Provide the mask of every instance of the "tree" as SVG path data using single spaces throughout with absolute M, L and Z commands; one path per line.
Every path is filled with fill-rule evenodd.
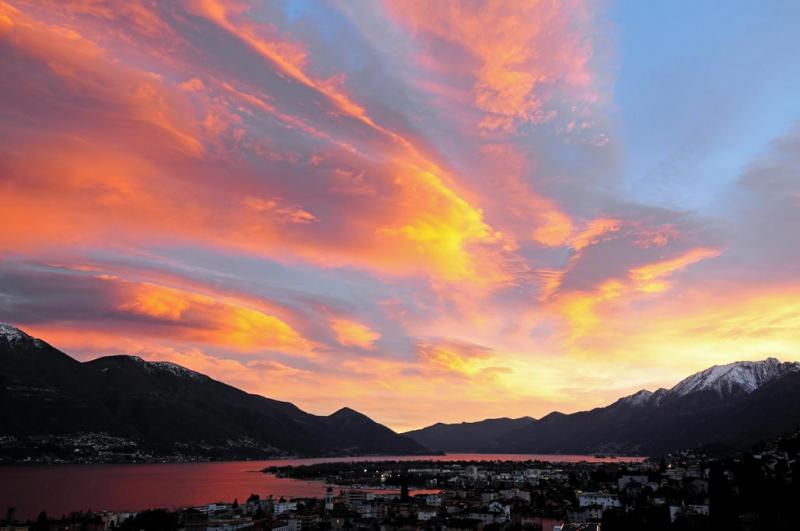
M 401 486 L 400 495 L 401 501 L 409 501 L 409 496 L 408 479 L 405 473 L 401 477 Z
M 49 519 L 45 511 L 40 512 L 32 529 L 36 531 L 45 531 L 49 530 Z

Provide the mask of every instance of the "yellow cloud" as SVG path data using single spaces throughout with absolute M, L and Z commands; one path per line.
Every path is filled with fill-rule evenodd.
M 330 320 L 330 325 L 335 334 L 337 341 L 344 346 L 356 346 L 365 349 L 372 349 L 376 341 L 381 338 L 381 334 L 375 331 L 363 324 L 353 320 L 342 318 L 335 318 Z

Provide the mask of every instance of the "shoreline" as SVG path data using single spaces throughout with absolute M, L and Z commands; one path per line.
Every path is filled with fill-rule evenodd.
M 654 458 L 653 456 L 619 455 L 614 456 L 606 455 L 570 454 L 490 453 L 472 452 L 468 453 L 396 454 L 331 455 L 327 456 L 291 456 L 247 458 L 215 459 L 202 459 L 148 460 L 139 461 L 125 460 L 93 461 L 0 461 L 0 468 L 7 467 L 53 467 L 86 466 L 159 465 L 191 465 L 254 462 L 306 461 L 329 460 L 333 462 L 344 460 L 352 460 L 356 462 L 361 459 L 372 462 L 383 458 L 386 462 L 400 460 L 405 461 L 417 458 L 421 461 L 436 462 L 447 461 L 446 457 L 459 456 L 499 456 L 515 457 L 511 459 L 497 459 L 495 460 L 520 462 L 529 461 L 539 461 L 533 457 L 548 457 L 543 461 L 553 463 L 557 462 L 572 463 L 582 462 L 593 463 L 616 463 L 639 462 Z M 487 462 L 493 459 L 453 459 L 454 462 Z M 564 461 L 552 460 L 551 457 L 565 457 Z M 531 457 L 531 459 L 518 459 L 517 457 Z M 573 458 L 589 458 L 580 461 Z

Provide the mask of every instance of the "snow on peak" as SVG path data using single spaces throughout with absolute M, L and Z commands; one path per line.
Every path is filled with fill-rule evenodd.
M 27 335 L 19 329 L 9 324 L 5 323 L 0 323 L 0 336 L 8 341 L 20 340 Z
M 145 372 L 151 374 L 161 374 L 168 373 L 175 376 L 183 378 L 201 379 L 206 377 L 202 374 L 177 364 L 165 361 L 149 361 L 137 355 L 118 355 L 107 357 L 110 359 L 114 359 L 133 363 L 139 366 Z
M 30 336 L 18 328 L 7 323 L 0 322 L 0 338 L 10 344 L 21 343 L 29 343 L 38 348 L 43 347 L 43 342 Z
M 670 390 L 670 394 L 677 396 L 683 396 L 697 391 L 710 390 L 715 391 L 720 394 L 729 394 L 736 391 L 750 393 L 772 380 L 788 372 L 800 371 L 800 362 L 781 362 L 773 357 L 762 361 L 743 361 L 722 365 L 716 365 L 688 377 L 677 384 Z
M 633 394 L 622 398 L 621 397 L 620 402 L 633 406 L 641 406 L 647 404 L 650 399 L 653 395 L 653 393 L 647 390 L 643 389 Z
M 183 377 L 198 378 L 202 376 L 201 374 L 177 364 L 171 362 L 157 361 L 152 362 L 147 362 L 149 366 L 168 372 L 176 376 Z

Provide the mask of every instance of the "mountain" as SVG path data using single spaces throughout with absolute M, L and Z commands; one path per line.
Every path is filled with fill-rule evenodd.
M 800 423 L 800 363 L 772 359 L 715 366 L 690 376 L 669 389 L 642 390 L 606 406 L 572 414 L 553 412 L 538 420 L 529 417 L 488 419 L 480 422 L 434 425 L 400 435 L 347 407 L 327 416 L 311 415 L 292 404 L 250 394 L 186 368 L 167 362 L 150 362 L 134 356 L 107 356 L 83 363 L 12 326 L 0 323 L 0 460 L 15 461 L 27 459 L 80 460 L 224 459 L 292 455 L 423 454 L 430 448 L 452 452 L 517 453 L 617 453 L 650 455 L 717 442 L 739 447 L 795 429 Z
M 52 451 L 57 459 L 69 452 L 86 452 L 111 445 L 146 459 L 163 455 L 196 458 L 270 457 L 275 455 L 422 454 L 427 448 L 346 407 L 329 416 L 311 415 L 292 404 L 248 393 L 176 364 L 165 362 L 149 362 L 134 356 L 107 356 L 83 363 L 10 325 L 0 324 L 0 450 L 10 461 L 23 456 L 36 458 L 37 451 Z
M 495 419 L 469 424 L 470 429 L 475 435 L 458 443 L 458 451 L 493 453 L 553 453 L 570 454 L 610 453 L 655 455 L 669 451 L 716 443 L 740 447 L 793 430 L 800 424 L 800 363 L 779 361 L 773 358 L 755 362 L 738 362 L 712 367 L 686 378 L 670 389 L 660 389 L 654 392 L 643 390 L 620 399 L 608 406 L 571 414 L 553 413 L 512 430 L 497 432 Z M 465 435 L 460 425 L 436 425 L 405 434 L 417 441 L 438 449 L 454 451 L 453 441 Z
M 800 363 L 794 362 L 781 362 L 774 358 L 769 358 L 763 361 L 755 362 L 747 361 L 715 366 L 690 376 L 677 384 L 669 392 L 674 395 L 684 395 L 705 390 L 709 390 L 721 395 L 730 395 L 740 392 L 750 393 L 764 385 L 788 373 L 800 371 Z
M 446 452 L 473 452 L 478 448 L 489 447 L 495 444 L 510 432 L 535 423 L 535 419 L 528 417 L 515 418 L 504 418 L 488 419 L 477 422 L 465 422 L 453 424 L 438 423 L 425 428 L 408 432 L 404 434 L 427 447 L 439 449 Z
M 416 449 L 410 448 L 408 443 L 414 441 L 404 436 L 400 438 L 395 432 L 384 426 L 377 424 L 365 415 L 349 408 L 345 407 L 324 418 L 324 423 L 328 430 L 330 436 L 337 442 L 337 446 L 347 450 L 351 453 L 387 453 L 402 454 L 419 452 L 421 448 L 428 448 L 420 444 Z

